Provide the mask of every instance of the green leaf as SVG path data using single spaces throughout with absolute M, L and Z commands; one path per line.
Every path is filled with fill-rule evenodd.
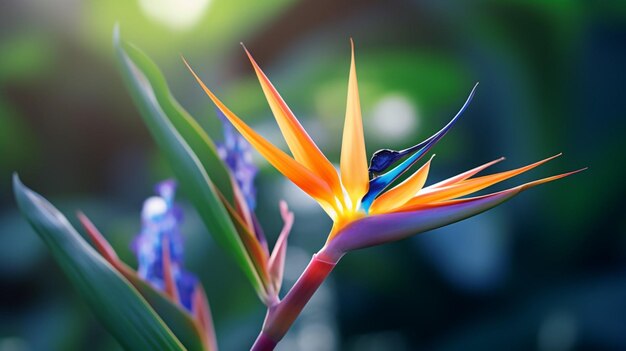
M 205 168 L 199 157 L 189 145 L 194 145 L 206 158 L 209 154 L 206 149 L 199 148 L 199 137 L 192 132 L 198 132 L 198 128 L 184 127 L 184 120 L 189 122 L 190 118 L 180 118 L 187 115 L 175 101 L 171 95 L 164 79 L 158 68 L 147 56 L 137 49 L 119 39 L 119 34 L 116 27 L 114 43 L 125 81 L 133 97 L 150 132 L 165 156 L 179 181 L 181 188 L 188 196 L 208 229 L 217 241 L 230 252 L 261 298 L 265 297 L 265 290 L 259 274 L 245 248 L 219 196 L 220 191 L 209 176 L 207 170 L 212 174 L 220 167 L 212 168 L 218 162 L 213 162 Z M 189 141 L 180 134 L 184 132 Z M 181 126 L 181 130 L 177 130 L 176 126 Z
M 127 269 L 124 272 L 120 271 L 128 280 L 141 294 L 167 324 L 189 351 L 203 350 L 207 350 L 202 341 L 200 333 L 204 332 L 189 313 L 179 306 L 175 304 L 160 292 L 155 289 L 149 284 L 138 277 L 135 271 Z
M 138 273 L 118 258 L 114 250 L 93 223 L 83 213 L 79 213 L 78 217 L 85 231 L 99 253 L 110 265 L 127 279 L 129 283 L 133 285 L 143 297 L 163 320 L 185 347 L 188 351 L 212 351 L 208 345 L 204 345 L 203 338 L 204 330 L 188 311 L 172 301 L 167 296 L 139 277 Z
M 17 175 L 13 175 L 13 186 L 18 207 L 22 213 L 49 248 L 57 262 L 81 295 L 87 302 L 98 318 L 120 343 L 125 348 L 129 350 L 186 350 L 161 319 L 133 287 L 80 236 L 64 216 L 45 199 L 23 185 Z
M 219 156 L 214 142 L 191 115 L 185 110 L 171 94 L 164 77 L 154 62 L 140 50 L 126 42 L 116 41 L 118 55 L 126 55 L 148 81 L 152 92 L 164 114 L 165 118 L 170 122 L 196 156 L 210 180 L 229 202 L 232 206 L 236 206 L 230 173 L 226 165 Z

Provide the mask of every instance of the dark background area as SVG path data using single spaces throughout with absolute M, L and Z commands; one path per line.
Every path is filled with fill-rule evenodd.
M 400 149 L 414 144 L 440 128 L 458 110 L 474 83 L 480 81 L 479 91 L 464 117 L 436 148 L 429 184 L 504 155 L 508 158 L 493 171 L 511 169 L 561 152 L 565 155 L 498 188 L 588 166 L 587 172 L 536 188 L 491 211 L 471 219 L 399 242 L 346 255 L 281 345 L 282 350 L 626 350 L 626 221 L 624 216 L 626 129 L 626 68 L 626 6 L 617 1 L 351 1 L 315 0 L 227 1 L 123 0 L 101 1 L 57 0 L 11 0 L 0 3 L 0 350 L 116 350 L 120 347 L 94 319 L 37 237 L 17 213 L 10 187 L 10 173 L 17 171 L 25 183 L 48 198 L 70 218 L 79 207 L 92 217 L 128 264 L 136 264 L 128 245 L 139 228 L 139 212 L 154 183 L 171 175 L 135 109 L 118 73 L 111 44 L 112 27 L 118 22 L 126 38 L 146 51 L 160 66 L 178 99 L 218 141 L 221 129 L 210 104 L 179 60 L 182 53 L 233 110 L 273 142 L 285 146 L 239 42 L 244 42 L 323 151 L 338 164 L 350 57 L 349 38 L 354 38 L 368 154 L 382 148 Z M 242 350 L 250 346 L 263 321 L 264 309 L 231 259 L 215 246 L 191 207 L 186 205 L 187 267 L 202 278 L 212 306 L 222 350 Z M 319 207 L 258 156 L 258 214 L 272 241 L 280 229 L 279 199 L 286 199 L 297 216 L 289 248 L 285 286 L 290 286 L 325 239 L 331 224 Z

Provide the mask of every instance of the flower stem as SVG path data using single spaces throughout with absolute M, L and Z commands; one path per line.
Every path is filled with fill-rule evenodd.
M 277 344 L 278 343 L 266 335 L 262 332 L 261 332 L 257 338 L 252 348 L 251 347 L 251 351 L 261 351 L 274 350 L 274 349 Z
M 284 336 L 315 292 L 324 281 L 335 266 L 341 256 L 339 255 L 327 255 L 323 249 L 314 256 L 300 277 L 282 300 L 275 305 L 269 308 L 262 330 L 250 351 L 271 351 Z

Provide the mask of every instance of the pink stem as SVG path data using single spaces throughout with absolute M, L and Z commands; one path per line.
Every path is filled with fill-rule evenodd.
M 277 342 L 273 340 L 266 335 L 262 332 L 261 332 L 255 342 L 252 348 L 251 347 L 251 351 L 261 351 L 274 350 L 274 349 L 277 344 Z
M 329 256 L 322 251 L 314 256 L 298 280 L 281 301 L 275 305 L 269 308 L 262 330 L 250 351 L 271 351 L 284 336 L 315 292 L 324 281 L 335 266 L 341 256 Z

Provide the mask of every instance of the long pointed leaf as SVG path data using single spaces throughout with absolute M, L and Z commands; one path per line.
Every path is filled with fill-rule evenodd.
M 259 274 L 240 239 L 218 194 L 219 191 L 209 177 L 201 162 L 188 143 L 175 128 L 168 115 L 169 110 L 165 110 L 160 99 L 166 92 L 161 90 L 168 89 L 160 72 L 154 63 L 137 49 L 120 41 L 118 32 L 115 36 L 115 48 L 125 81 L 133 97 L 141 112 L 143 118 L 160 149 L 164 153 L 181 185 L 182 190 L 187 194 L 200 215 L 205 225 L 217 241 L 230 252 L 259 295 L 262 296 L 264 289 Z
M 235 205 L 234 192 L 230 172 L 221 158 L 213 141 L 197 122 L 178 102 L 172 95 L 163 74 L 150 58 L 139 49 L 122 41 L 116 36 L 116 48 L 119 56 L 121 50 L 139 69 L 148 81 L 155 99 L 164 113 L 164 117 L 170 122 L 196 156 L 211 181 L 222 193 L 231 205 Z
M 136 271 L 135 271 L 119 259 L 113 249 L 100 232 L 87 216 L 79 211 L 78 218 L 89 237 L 97 250 L 102 256 L 106 260 L 133 285 L 168 326 L 185 347 L 190 351 L 199 351 L 203 350 L 212 351 L 216 351 L 205 343 L 204 338 L 205 328 L 200 325 L 193 318 L 184 308 L 168 299 L 167 296 L 139 277 Z
M 127 350 L 186 350 L 161 319 L 125 278 L 121 275 L 81 237 L 62 214 L 46 200 L 23 185 L 16 174 L 13 179 L 13 186 L 18 207 L 22 213 L 49 248 L 58 264 L 101 322 L 121 344 Z

